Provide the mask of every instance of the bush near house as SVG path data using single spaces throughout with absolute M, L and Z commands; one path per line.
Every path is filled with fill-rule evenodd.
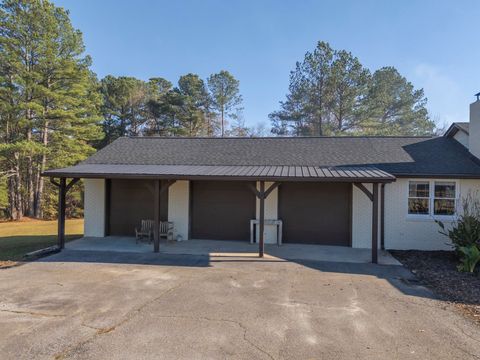
M 451 228 L 447 229 L 444 223 L 440 221 L 436 221 L 441 228 L 440 233 L 450 238 L 456 253 L 461 263 L 458 266 L 458 270 L 472 273 L 476 270 L 476 266 L 480 261 L 480 200 L 477 193 L 469 193 L 462 201 L 463 212 L 453 224 Z

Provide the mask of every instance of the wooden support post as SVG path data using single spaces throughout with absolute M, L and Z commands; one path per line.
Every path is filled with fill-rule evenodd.
M 260 200 L 259 212 L 260 210 L 259 219 L 259 257 L 263 257 L 264 255 L 264 236 L 265 214 L 265 183 L 264 181 L 260 181 L 260 192 L 259 190 L 260 195 L 259 202 Z
M 58 188 L 59 188 L 58 211 L 58 245 L 59 249 L 64 249 L 65 245 L 65 218 L 66 196 L 67 187 L 66 184 L 66 178 L 60 178 L 60 182 Z
M 373 201 L 373 196 L 371 192 L 361 183 L 354 183 L 354 185 L 362 191 L 370 200 L 371 201 Z
M 380 235 L 381 249 L 385 251 L 385 184 L 381 184 L 381 191 L 380 198 L 381 196 L 380 203 Z
M 154 252 L 157 253 L 159 252 L 160 242 L 159 232 L 160 212 L 160 180 L 156 179 L 158 180 L 155 180 L 154 191 Z
M 372 263 L 378 263 L 378 218 L 379 196 L 378 183 L 373 183 L 373 199 L 372 203 L 373 207 L 372 212 L 372 242 L 371 247 L 372 245 Z
M 279 181 L 274 183 L 265 191 L 265 181 L 261 180 L 263 181 L 259 181 L 260 189 L 258 191 L 255 185 L 249 183 L 248 186 L 259 200 L 259 213 L 260 211 L 259 218 L 259 237 L 258 241 L 259 245 L 259 257 L 264 257 L 264 237 L 265 215 L 265 200 L 272 191 L 280 185 Z

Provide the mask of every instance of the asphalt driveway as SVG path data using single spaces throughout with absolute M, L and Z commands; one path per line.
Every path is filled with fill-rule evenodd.
M 466 359 L 480 357 L 480 332 L 478 326 L 456 313 L 453 307 L 434 299 L 428 291 L 416 285 L 409 272 L 399 266 L 318 262 L 293 262 L 272 258 L 262 260 L 252 257 L 193 256 L 166 254 L 137 254 L 77 251 L 69 250 L 39 261 L 0 271 L 0 355 L 6 359 L 296 359 Z

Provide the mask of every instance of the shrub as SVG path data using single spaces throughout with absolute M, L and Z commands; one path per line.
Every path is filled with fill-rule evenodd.
M 469 193 L 462 201 L 462 205 L 463 211 L 452 224 L 451 228 L 447 229 L 444 223 L 440 221 L 436 221 L 441 228 L 440 233 L 450 238 L 461 263 L 458 267 L 459 271 L 473 272 L 477 264 L 480 260 L 480 200 L 477 193 Z
M 477 195 L 477 193 L 470 193 L 466 197 L 462 199 L 462 205 L 463 211 L 453 223 L 450 229 L 447 229 L 444 223 L 440 221 L 436 221 L 441 228 L 440 233 L 450 238 L 456 251 L 459 251 L 459 247 L 467 247 L 471 245 L 480 245 L 480 200 Z
M 477 245 L 472 245 L 468 246 L 463 246 L 458 249 L 463 255 L 461 259 L 461 264 L 459 264 L 457 268 L 460 271 L 473 273 L 477 264 L 480 260 L 480 251 Z

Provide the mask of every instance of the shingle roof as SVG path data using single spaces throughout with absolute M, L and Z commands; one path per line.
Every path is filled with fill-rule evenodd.
M 243 167 L 287 166 L 292 167 L 350 167 L 378 169 L 397 176 L 422 176 L 467 177 L 480 178 L 480 165 L 461 144 L 447 137 L 326 137 L 264 138 L 188 138 L 132 137 L 118 139 L 80 164 L 84 170 L 86 165 L 107 169 L 112 165 L 132 166 L 156 166 L 175 165 L 190 166 Z M 61 172 L 47 171 L 45 175 L 52 176 Z

